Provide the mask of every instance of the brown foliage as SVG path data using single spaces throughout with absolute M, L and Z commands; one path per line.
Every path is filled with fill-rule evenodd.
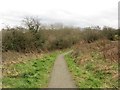
M 86 43 L 82 41 L 82 43 L 81 41 L 79 45 L 78 43 L 75 47 L 75 53 L 74 51 L 73 56 L 78 57 L 80 55 L 80 52 L 82 52 L 81 55 L 82 53 L 87 54 L 88 54 L 94 51 L 97 51 L 101 53 L 104 57 L 104 58 L 108 59 L 112 61 L 118 61 L 118 41 L 111 41 L 103 39 L 101 40 L 99 40 L 95 42 L 91 43 Z

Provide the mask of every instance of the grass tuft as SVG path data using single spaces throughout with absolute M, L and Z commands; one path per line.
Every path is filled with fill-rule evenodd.
M 54 53 L 47 55 L 46 55 L 42 58 L 28 61 L 24 63 L 19 63 L 10 65 L 9 69 L 9 73 L 4 76 L 3 81 L 3 88 L 40 88 L 47 87 L 48 81 L 49 81 L 50 73 L 52 69 L 52 67 L 56 58 L 57 54 L 55 51 Z
M 77 64 L 75 59 L 73 58 L 71 54 L 65 56 L 65 58 L 67 62 L 69 69 L 72 74 L 74 81 L 75 79 L 76 85 L 80 88 L 118 88 L 118 79 L 117 77 L 113 78 L 116 73 L 117 76 L 118 66 L 117 68 L 117 63 L 116 63 L 109 65 L 110 64 L 106 62 L 105 63 L 104 58 L 102 58 L 96 51 L 96 55 L 95 52 L 92 58 L 92 60 L 88 60 L 84 63 L 80 64 Z M 110 67 L 108 71 L 107 66 L 105 69 L 105 65 L 111 66 L 111 69 Z M 104 67 L 101 66 L 103 65 Z

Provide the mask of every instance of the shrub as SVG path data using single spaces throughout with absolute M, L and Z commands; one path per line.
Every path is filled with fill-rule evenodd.
M 79 42 L 80 31 L 68 28 L 64 28 L 51 30 L 46 30 L 48 29 L 42 30 L 42 29 L 36 32 L 31 32 L 31 30 L 23 29 L 25 30 L 19 30 L 15 28 L 13 29 L 2 30 L 3 34 L 3 51 L 13 50 L 18 52 L 22 51 L 20 52 L 27 52 L 36 51 L 41 52 L 39 51 L 44 50 L 42 51 L 47 50 L 62 49 L 70 47 L 78 42 Z
M 25 18 L 24 22 L 25 28 L 21 27 L 21 26 L 19 27 L 3 29 L 2 31 L 3 35 L 2 33 L 3 51 L 5 51 L 12 50 L 20 52 L 26 52 L 37 51 L 39 52 L 43 50 L 48 50 L 61 49 L 68 48 L 76 44 L 81 41 L 86 41 L 84 42 L 90 43 L 96 41 L 96 40 L 105 38 L 111 40 L 118 40 L 119 37 L 118 30 L 112 29 L 114 28 L 104 27 L 102 31 L 99 27 L 91 28 L 84 28 L 84 30 L 80 30 L 80 28 L 68 27 L 66 27 L 60 24 L 54 25 L 53 24 L 51 29 L 51 27 L 49 28 L 46 26 L 45 25 L 43 29 L 41 26 L 42 26 L 38 19 L 30 18 Z
M 3 41 L 2 39 L 3 43 L 3 47 L 4 51 L 9 50 L 14 50 L 18 51 L 26 49 L 25 48 L 25 41 L 24 34 L 20 31 L 16 30 L 12 30 L 10 31 L 6 31 L 6 33 L 7 34 L 3 35 Z
M 115 35 L 118 35 L 118 31 L 112 28 L 108 27 L 104 27 L 101 33 L 101 34 L 109 40 L 115 40 Z
M 99 31 L 95 30 L 93 30 L 89 28 L 90 29 L 85 29 L 83 32 L 82 38 L 84 38 L 82 39 L 89 43 L 92 42 L 93 42 L 99 39 L 100 37 Z

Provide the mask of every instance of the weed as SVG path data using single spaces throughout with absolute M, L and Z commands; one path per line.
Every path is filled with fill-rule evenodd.
M 43 58 L 34 60 L 28 61 L 25 63 L 18 63 L 10 66 L 9 68 L 11 68 L 11 71 L 14 67 L 14 72 L 11 73 L 13 74 L 9 74 L 5 76 L 4 75 L 3 82 L 3 87 L 6 88 L 35 88 L 46 87 L 49 79 L 50 73 L 52 69 L 52 67 L 56 58 L 57 54 L 58 53 L 52 53 L 52 54 L 44 56 Z
M 76 85 L 80 88 L 111 88 L 118 87 L 118 82 L 117 84 L 118 80 L 117 77 L 113 79 L 111 79 L 114 75 L 115 74 L 111 71 L 117 72 L 117 68 L 118 68 L 116 65 L 116 64 L 109 65 L 111 66 L 111 69 L 107 70 L 109 69 L 105 68 L 106 63 L 108 65 L 110 64 L 104 60 L 103 59 L 101 56 L 99 56 L 98 52 L 94 52 L 96 53 L 92 53 L 90 54 L 94 56 L 92 57 L 93 61 L 91 60 L 89 60 L 85 61 L 87 62 L 80 64 L 76 64 L 78 63 L 74 62 L 74 58 L 73 57 L 72 58 L 70 54 L 65 56 L 65 58 L 67 62 L 69 69 L 72 74 L 73 77 L 76 82 Z M 103 65 L 105 66 L 102 66 Z

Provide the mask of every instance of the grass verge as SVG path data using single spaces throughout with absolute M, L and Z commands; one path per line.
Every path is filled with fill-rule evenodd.
M 112 63 L 110 64 L 105 61 L 104 58 L 101 57 L 98 53 L 99 52 L 93 52 L 91 53 L 92 57 L 90 60 L 86 60 L 86 62 L 78 65 L 79 64 L 76 64 L 75 60 L 72 56 L 71 54 L 66 55 L 65 58 L 67 62 L 69 69 L 72 74 L 74 80 L 75 80 L 77 87 L 82 88 L 118 88 L 118 78 L 116 77 L 117 75 L 118 67 L 117 63 Z M 112 68 L 103 68 L 103 66 L 109 66 Z M 81 55 L 80 57 L 82 57 Z
M 47 87 L 47 86 L 49 79 L 50 73 L 52 69 L 52 67 L 56 58 L 56 57 L 58 54 L 58 52 L 53 52 L 55 53 L 48 54 L 43 56 L 43 58 L 32 60 L 27 61 L 23 63 L 21 63 L 13 64 L 6 68 L 9 68 L 9 70 L 5 76 L 3 78 L 3 83 L 2 81 L 3 87 L 4 88 L 42 88 Z

